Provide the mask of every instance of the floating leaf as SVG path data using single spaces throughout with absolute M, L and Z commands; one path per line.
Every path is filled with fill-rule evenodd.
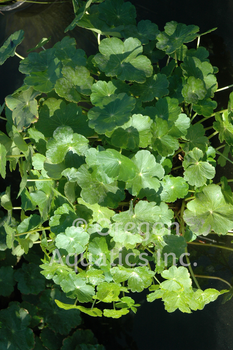
M 74 133 L 80 134 L 86 137 L 92 136 L 94 132 L 88 126 L 88 120 L 86 116 L 82 112 L 81 108 L 76 105 L 78 104 L 71 103 L 65 104 L 65 102 L 61 100 L 57 100 L 53 98 L 49 98 L 44 102 L 43 106 L 39 111 L 39 119 L 35 126 L 37 130 L 41 132 L 46 137 L 52 137 L 54 132 L 57 127 L 62 127 L 67 126 L 71 127 Z
M 16 126 L 18 131 L 21 131 L 26 128 L 30 126 L 31 123 L 35 123 L 38 119 L 38 111 L 37 102 L 35 97 L 39 95 L 39 92 L 35 92 L 32 87 L 26 90 L 24 88 L 21 92 L 17 92 L 13 94 L 6 97 L 6 104 L 12 112 L 12 117 L 14 125 Z
M 186 153 L 196 147 L 203 151 L 205 153 L 209 142 L 207 137 L 203 135 L 205 135 L 205 130 L 202 124 L 193 124 L 195 125 L 190 125 L 189 129 L 187 131 L 185 138 L 188 142 L 184 144 L 184 149 Z
M 152 126 L 152 146 L 154 150 L 157 150 L 160 155 L 165 157 L 173 154 L 179 147 L 179 143 L 177 139 L 170 135 L 169 134 L 169 125 L 167 121 L 159 118 L 156 118 L 156 122 Z
M 126 3 L 122 0 L 113 0 L 109 1 L 110 0 L 103 2 L 99 7 L 99 15 L 101 19 L 102 20 L 106 22 L 109 26 L 113 26 L 116 27 L 120 25 L 124 25 L 135 24 L 136 12 L 135 8 L 130 2 L 126 2 Z
M 143 48 L 140 41 L 135 38 L 128 38 L 123 42 L 117 38 L 106 38 L 101 41 L 99 48 L 100 53 L 95 55 L 94 59 L 99 68 L 108 76 L 117 76 L 120 80 L 135 81 L 141 83 L 145 82 L 147 77 L 151 77 L 153 70 L 150 60 L 145 56 L 141 54 L 143 52 Z
M 69 254 L 80 254 L 84 251 L 89 240 L 89 234 L 81 227 L 77 227 L 73 226 L 71 227 L 67 227 L 64 233 L 61 233 L 56 236 L 55 243 L 57 247 L 61 249 L 65 249 Z
M 203 100 L 206 94 L 206 90 L 203 81 L 198 78 L 199 79 L 197 79 L 193 77 L 189 77 L 186 84 L 184 86 L 182 90 L 182 94 L 184 97 L 186 103 L 197 104 L 198 102 L 198 100 Z
M 162 192 L 160 196 L 161 196 L 162 201 L 167 202 L 174 202 L 179 198 L 183 198 L 187 195 L 189 187 L 184 178 L 177 176 L 179 177 L 173 177 L 169 175 L 167 175 L 162 179 L 162 183 L 161 183 L 163 188 Z
M 190 151 L 185 155 L 183 163 L 184 171 L 185 169 L 184 176 L 184 180 L 188 181 L 189 185 L 200 187 L 206 183 L 207 179 L 211 179 L 214 178 L 215 174 L 215 168 L 208 162 L 201 160 L 203 157 L 203 153 L 200 149 L 196 148 L 195 148 L 191 151 Z
M 89 126 L 95 129 L 97 133 L 103 134 L 108 131 L 112 131 L 115 127 L 120 126 L 126 123 L 130 119 L 131 113 L 134 107 L 136 102 L 134 98 L 130 97 L 124 93 L 121 93 L 117 95 L 113 95 L 109 103 L 101 108 L 99 107 L 94 107 L 88 111 Z
M 105 82 L 107 81 L 97 81 L 97 82 L 93 84 L 91 88 L 92 92 L 90 96 L 90 99 L 93 105 L 101 107 L 103 107 L 104 103 L 104 98 L 113 95 L 116 89 L 117 89 L 115 85 L 111 82 L 113 81 Z
M 77 181 L 80 187 L 82 188 L 81 195 L 84 201 L 88 203 L 93 204 L 97 203 L 103 206 L 107 206 L 111 208 L 117 207 L 119 202 L 124 199 L 124 193 L 122 189 L 117 186 L 117 182 L 115 181 L 109 184 L 104 184 L 101 178 L 99 181 L 95 176 L 95 173 L 91 174 L 87 169 L 86 165 L 82 165 L 78 170 L 77 175 Z
M 158 42 L 156 46 L 159 50 L 164 50 L 168 56 L 178 49 L 185 43 L 191 42 L 192 41 L 198 36 L 197 33 L 199 31 L 199 27 L 193 25 L 189 25 L 187 26 L 184 24 L 178 23 L 174 21 L 173 21 L 166 23 L 165 30 L 165 31 L 157 35 L 157 38 Z
M 155 157 L 149 151 L 145 150 L 141 150 L 136 153 L 132 160 L 138 168 L 135 178 L 131 180 L 127 181 L 126 188 L 130 189 L 132 195 L 139 196 L 137 195 L 143 196 L 143 190 L 147 189 L 151 189 L 155 191 L 159 190 L 160 184 L 159 179 L 163 178 L 164 172 L 163 168 L 160 164 L 156 163 Z
M 126 182 L 127 181 L 132 179 L 136 176 L 137 168 L 132 160 L 122 155 L 117 151 L 113 149 L 107 149 L 106 151 L 98 152 L 93 154 L 88 152 L 86 156 L 86 160 L 87 164 L 91 167 L 94 165 L 101 167 L 108 177 L 112 179 Z
M 150 143 L 152 134 L 150 129 L 152 124 L 152 120 L 147 116 L 139 114 L 134 114 L 127 123 L 126 123 L 120 128 L 115 129 L 111 137 L 111 141 L 114 146 L 121 148 L 129 149 L 133 150 L 139 147 L 146 148 Z
M 155 98 L 160 98 L 168 94 L 169 90 L 167 89 L 169 85 L 168 79 L 167 79 L 166 75 L 158 73 L 159 74 L 156 74 L 152 77 L 147 79 L 145 83 L 143 84 L 133 84 L 131 90 L 135 96 L 140 96 L 140 99 L 144 102 L 152 101 Z
M 187 223 L 190 227 L 193 232 L 199 235 L 208 235 L 212 230 L 218 234 L 225 234 L 232 229 L 233 225 L 233 205 L 227 202 L 226 201 L 220 187 L 217 185 L 212 184 L 205 187 L 202 192 L 196 194 L 194 200 L 190 201 L 187 205 L 187 209 L 184 213 L 184 218 Z
M 93 78 L 91 77 L 89 72 L 86 67 L 81 66 L 77 66 L 74 68 L 68 66 L 64 66 L 62 70 L 63 78 L 58 79 L 55 85 L 55 90 L 59 96 L 64 97 L 68 101 L 75 102 L 79 102 L 81 99 L 81 94 L 88 95 L 91 93 L 91 87 L 93 82 Z
M 62 289 L 65 293 L 72 292 L 72 297 L 77 299 L 82 303 L 88 302 L 92 301 L 92 297 L 95 293 L 94 287 L 90 285 L 86 284 L 85 280 L 81 278 L 74 272 L 69 274 L 62 278 L 62 280 L 60 283 L 60 285 Z
M 193 110 L 198 113 L 196 114 L 202 115 L 206 117 L 211 116 L 213 114 L 213 110 L 217 107 L 217 102 L 210 99 L 205 99 L 201 101 L 199 100 L 197 104 L 193 105 Z
M 154 272 L 150 270 L 146 266 L 142 266 L 131 268 L 127 268 L 123 266 L 117 266 L 119 267 L 114 267 L 111 269 L 111 273 L 113 277 L 113 278 L 117 283 L 127 281 L 128 279 L 128 288 L 133 292 L 141 292 L 145 289 L 149 287 L 151 285 L 153 276 L 154 276 Z
M 156 37 L 159 33 L 158 26 L 154 23 L 153 23 L 149 20 L 142 20 L 138 23 L 137 27 L 132 25 L 130 25 L 126 26 L 124 30 L 122 31 L 125 38 L 130 37 L 138 38 L 141 42 L 143 45 L 148 44 L 149 40 L 155 40 Z
M 69 127 L 59 127 L 54 131 L 53 138 L 54 139 L 50 139 L 47 144 L 47 149 L 46 156 L 48 160 L 54 163 L 59 163 L 63 161 L 68 152 L 72 152 L 74 154 L 80 155 L 84 155 L 88 148 L 88 140 L 83 136 L 79 134 L 73 133 L 73 130 Z

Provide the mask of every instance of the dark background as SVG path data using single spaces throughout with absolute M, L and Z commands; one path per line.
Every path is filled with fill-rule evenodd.
M 221 305 L 222 298 L 206 306 L 203 311 L 197 311 L 191 314 L 183 314 L 178 311 L 170 314 L 165 311 L 162 302 L 158 300 L 152 303 L 147 303 L 145 293 L 139 295 L 132 295 L 137 301 L 143 303 L 136 315 L 132 313 L 118 320 L 99 319 L 83 316 L 87 326 L 91 328 L 100 342 L 105 345 L 107 350 L 131 349 L 136 350 L 197 350 L 233 350 L 233 300 Z M 209 50 L 211 63 L 219 68 L 218 78 L 219 88 L 233 83 L 233 0 L 227 0 L 174 0 L 133 0 L 132 2 L 136 7 L 138 15 L 138 20 L 149 19 L 158 25 L 160 30 L 163 30 L 165 23 L 174 20 L 181 23 L 199 25 L 201 33 L 218 26 L 216 31 L 201 38 L 201 44 Z M 25 30 L 25 39 L 16 51 L 25 57 L 27 49 L 33 47 L 44 37 L 53 36 L 46 48 L 53 46 L 55 42 L 62 39 L 64 35 L 63 31 L 69 25 L 73 18 L 72 6 L 67 3 L 60 4 L 56 2 L 51 5 L 33 5 L 21 10 L 0 14 L 0 46 L 15 31 L 21 29 Z M 206 258 L 199 256 L 196 260 L 199 265 L 204 265 L 209 273 L 215 268 L 215 274 L 231 282 L 233 271 L 232 257 L 220 250 L 204 247 L 202 252 Z M 11 93 L 22 84 L 23 76 L 18 73 L 19 58 L 15 57 L 9 59 L 0 69 L 0 104 L 2 104 L 5 96 Z M 68 34 L 76 38 L 77 46 L 90 54 L 95 52 L 95 43 L 90 33 L 77 28 Z M 215 95 L 220 106 L 226 107 L 229 95 L 232 90 L 226 90 Z M 202 288 L 214 287 L 220 290 L 227 286 L 222 283 L 211 280 L 210 282 L 203 281 Z M 229 166 L 224 169 L 228 176 L 232 171 Z

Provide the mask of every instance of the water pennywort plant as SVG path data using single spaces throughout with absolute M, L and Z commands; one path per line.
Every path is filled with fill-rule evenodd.
M 8 212 L 2 219 L 6 237 L 5 249 L 10 249 L 19 261 L 39 244 L 44 255 L 41 265 L 41 274 L 58 286 L 72 302 L 68 303 L 56 298 L 57 305 L 66 310 L 77 309 L 90 315 L 118 318 L 138 308 L 129 292 L 141 292 L 148 288 L 148 302 L 161 298 L 168 313 L 178 309 L 183 312 L 201 309 L 224 292 L 229 300 L 232 295 L 232 286 L 225 280 L 226 289 L 219 291 L 213 288 L 202 290 L 190 262 L 188 248 L 198 236 L 229 235 L 233 225 L 233 195 L 227 177 L 222 177 L 220 184 L 215 181 L 215 168 L 231 161 L 233 138 L 232 112 L 233 108 L 233 93 L 229 97 L 229 104 L 225 110 L 218 111 L 214 95 L 219 91 L 216 76 L 218 69 L 212 66 L 208 58 L 208 51 L 200 45 L 201 34 L 197 26 L 178 23 L 174 21 L 167 23 L 163 32 L 149 20 L 136 21 L 136 11 L 131 3 L 118 0 L 108 0 L 100 2 L 83 1 L 80 8 L 74 2 L 75 18 L 66 31 L 71 30 L 77 25 L 93 32 L 98 43 L 98 54 L 86 58 L 85 51 L 76 48 L 75 40 L 66 36 L 52 48 L 30 54 L 20 61 L 19 72 L 26 74 L 23 86 L 5 99 L 5 119 L 7 133 L 0 133 L 1 175 L 4 179 L 8 171 L 19 170 L 21 178 L 18 195 L 21 201 L 20 207 L 14 208 L 11 202 L 10 186 L 2 193 L 1 205 Z M 2 65 L 9 56 L 14 56 L 16 47 L 23 39 L 23 31 L 17 31 L 7 40 L 0 50 Z M 166 259 L 170 253 L 176 256 L 177 263 L 182 255 L 188 259 L 183 266 L 173 265 L 173 259 Z M 220 145 L 216 148 L 212 141 L 214 135 L 219 137 Z M 86 221 L 86 226 L 72 224 L 79 218 Z M 142 253 L 148 256 L 147 264 L 142 266 Z M 175 222 L 179 225 L 179 236 L 174 228 L 170 229 Z M 105 257 L 105 264 L 95 264 L 101 257 Z M 54 259 L 54 253 L 59 249 L 60 259 Z M 207 119 L 212 122 L 206 127 Z

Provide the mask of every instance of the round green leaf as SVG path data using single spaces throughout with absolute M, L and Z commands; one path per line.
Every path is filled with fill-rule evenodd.
M 197 104 L 198 102 L 198 100 L 203 100 L 206 94 L 206 90 L 203 81 L 198 78 L 199 79 L 197 79 L 193 77 L 189 77 L 186 84 L 184 86 L 182 90 L 182 94 L 184 98 L 186 103 Z
M 117 76 L 120 80 L 135 81 L 141 83 L 145 82 L 147 77 L 151 77 L 153 70 L 150 60 L 145 56 L 140 54 L 144 51 L 143 50 L 141 43 L 138 39 L 132 37 L 127 39 L 123 42 L 117 38 L 107 38 L 102 40 L 99 46 L 100 53 L 94 56 L 94 60 L 100 69 L 108 76 Z
M 88 120 L 86 116 L 82 112 L 81 108 L 76 105 L 78 104 L 71 103 L 67 104 L 61 100 L 58 100 L 54 98 L 48 98 L 43 104 L 42 108 L 39 109 L 39 119 L 35 126 L 37 130 L 41 132 L 46 137 L 52 137 L 54 132 L 57 127 L 62 127 L 67 126 L 71 127 L 74 133 L 78 133 L 86 137 L 92 136 L 94 132 L 88 126 Z
M 220 187 L 217 185 L 212 184 L 205 187 L 202 192 L 196 194 L 194 200 L 190 201 L 187 205 L 187 209 L 184 213 L 184 218 L 187 223 L 190 227 L 192 231 L 198 235 L 208 235 L 212 230 L 218 234 L 225 234 L 232 229 L 233 225 L 233 205 L 226 201 Z
M 131 97 L 124 93 L 121 93 L 117 95 L 113 95 L 109 103 L 101 108 L 99 107 L 94 107 L 88 111 L 89 126 L 95 129 L 97 133 L 103 134 L 108 131 L 112 131 L 115 127 L 120 126 L 126 123 L 130 119 L 131 113 L 135 105 L 135 99 Z
M 150 143 L 152 135 L 150 129 L 152 124 L 152 120 L 147 116 L 139 114 L 134 114 L 127 123 L 126 123 L 120 128 L 115 129 L 111 137 L 111 141 L 114 146 L 121 148 L 128 149 L 132 150 L 139 147 L 146 148 Z
M 179 198 L 183 198 L 187 195 L 189 187 L 185 180 L 181 177 L 173 177 L 169 175 L 166 175 L 162 180 L 162 185 L 163 189 L 161 194 L 160 194 L 162 201 L 167 202 L 174 202 Z
M 134 84 L 131 89 L 132 93 L 136 96 L 140 96 L 140 99 L 144 102 L 152 101 L 155 98 L 160 98 L 168 94 L 169 90 L 167 89 L 169 85 L 168 79 L 167 79 L 166 75 L 158 73 L 159 74 L 156 74 L 152 77 L 148 78 L 144 84 Z
M 83 136 L 79 134 L 73 133 L 72 127 L 58 127 L 53 134 L 53 138 L 48 141 L 47 146 L 47 150 L 46 155 L 47 159 L 53 163 L 59 163 L 63 161 L 65 157 L 68 152 L 73 152 L 73 154 L 84 155 L 88 148 L 88 140 Z
M 210 163 L 201 160 L 203 157 L 203 153 L 200 149 L 196 148 L 192 149 L 194 150 L 188 152 L 184 157 L 183 166 L 185 170 L 184 175 L 184 180 L 188 181 L 189 184 L 193 186 L 200 187 L 206 183 L 207 179 L 211 179 L 214 178 L 215 174 L 215 169 Z
M 55 90 L 59 96 L 63 97 L 67 100 L 73 102 L 78 102 L 82 99 L 80 94 L 90 95 L 91 91 L 91 87 L 93 82 L 93 78 L 91 77 L 89 72 L 86 67 L 81 66 L 77 66 L 74 68 L 68 66 L 64 66 L 62 70 L 63 78 L 56 81 Z
M 168 23 L 167 22 L 165 27 L 165 31 L 157 35 L 157 39 L 158 41 L 157 45 L 156 45 L 158 49 L 163 50 L 165 51 L 167 55 L 169 55 L 178 49 L 185 43 L 191 42 L 192 41 L 198 36 L 197 33 L 199 31 L 199 27 L 192 25 L 190 25 L 186 26 L 185 24 L 174 22 L 176 21 L 172 21 Z
M 61 233 L 56 236 L 55 243 L 57 247 L 61 249 L 65 249 L 69 254 L 80 254 L 84 251 L 86 247 L 84 247 L 88 244 L 89 238 L 89 234 L 81 227 L 77 227 L 74 226 L 66 228 L 65 233 Z
M 164 174 L 164 170 L 162 166 L 156 162 L 155 158 L 149 151 L 145 150 L 141 150 L 136 153 L 132 160 L 136 165 L 138 170 L 137 170 L 135 178 L 126 182 L 126 187 L 128 190 L 129 188 L 133 195 L 138 196 L 140 193 L 143 197 L 142 190 L 147 189 L 151 189 L 156 191 L 160 188 L 160 183 L 158 179 L 162 178 Z

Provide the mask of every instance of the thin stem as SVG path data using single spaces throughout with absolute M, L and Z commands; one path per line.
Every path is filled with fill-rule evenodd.
M 233 251 L 233 248 L 226 247 L 214 244 L 210 244 L 206 243 L 205 244 L 194 242 L 187 242 L 188 244 L 195 245 L 199 246 L 206 247 L 218 248 L 227 250 L 232 251 Z
M 3 121 L 7 121 L 7 118 L 1 117 L 0 115 L 0 119 L 5 120 Z
M 15 51 L 15 55 L 21 59 L 22 59 L 23 61 L 24 57 L 20 55 L 16 52 Z
M 228 157 L 225 156 L 221 153 L 217 151 L 216 152 L 217 154 L 221 156 L 227 160 L 231 163 L 233 164 L 233 160 L 232 162 Z M 228 181 L 229 181 L 229 180 L 228 179 Z
M 191 123 L 197 115 L 197 113 L 195 113 L 191 119 Z
M 32 244 L 39 244 L 43 241 L 37 241 Z M 46 241 L 48 242 L 52 242 L 54 240 L 51 239 L 49 240 Z
M 28 182 L 41 181 L 53 181 L 53 179 L 51 178 L 47 179 L 27 179 Z
M 158 283 L 159 285 L 160 283 L 160 282 L 156 277 L 155 275 L 154 278 Z
M 200 36 L 198 36 L 197 41 L 197 48 L 199 48 L 200 42 Z
M 210 118 L 215 116 L 215 113 L 213 113 L 213 114 L 207 117 L 205 117 L 202 119 L 196 122 L 196 124 L 198 124 L 202 123 Z M 218 112 L 220 113 L 224 111 L 225 110 Z
M 195 275 L 191 266 L 190 260 L 188 256 L 189 254 L 187 248 L 185 248 L 186 255 L 185 253 L 185 255 L 188 267 L 191 275 L 198 289 L 201 289 L 199 284 L 196 278 L 196 275 Z
M 224 144 L 220 146 L 215 148 L 215 150 L 218 150 L 226 146 L 226 144 Z
M 22 154 L 18 155 L 8 155 L 7 158 L 15 158 L 26 157 Z
M 214 128 L 212 127 L 214 126 L 208 126 L 210 127 L 206 127 L 205 130 L 206 131 Z
M 231 284 L 225 280 L 219 277 L 211 276 L 197 275 L 195 273 L 195 277 L 201 278 L 216 279 L 221 281 L 225 283 L 231 288 L 232 288 Z
M 233 87 L 233 84 L 230 85 L 216 90 L 215 92 L 219 92 L 227 89 Z
M 28 231 L 23 233 L 15 234 L 15 238 L 16 237 L 24 235 L 33 233 L 46 230 L 50 230 L 50 227 L 42 227 L 44 228 L 40 228 Z
M 216 131 L 209 136 L 206 138 L 210 139 L 219 133 L 220 132 Z
M 100 35 L 102 34 L 98 33 L 97 38 L 98 45 L 100 45 Z

